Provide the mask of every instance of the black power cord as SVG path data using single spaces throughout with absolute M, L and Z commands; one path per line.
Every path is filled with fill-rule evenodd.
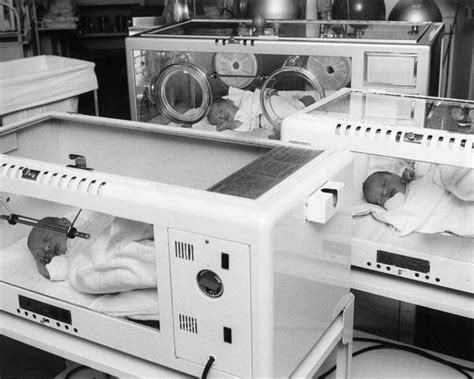
M 209 356 L 209 358 L 204 369 L 202 374 L 201 379 L 206 379 L 211 367 L 215 360 L 216 359 L 212 356 Z
M 412 353 L 417 354 L 426 358 L 448 366 L 452 368 L 457 371 L 463 375 L 468 379 L 473 379 L 473 376 L 468 373 L 468 371 L 474 372 L 473 368 L 468 367 L 451 362 L 447 360 L 426 352 L 420 349 L 391 342 L 368 338 L 354 338 L 353 341 L 364 342 L 376 343 L 377 345 L 370 346 L 357 351 L 353 353 L 352 357 L 355 357 L 364 353 L 371 351 L 385 349 L 394 349 L 411 352 Z M 335 365 L 328 370 L 324 373 L 317 378 L 319 379 L 324 379 L 329 375 L 337 369 Z

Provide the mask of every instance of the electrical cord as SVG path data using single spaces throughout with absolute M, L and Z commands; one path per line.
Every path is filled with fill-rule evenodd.
M 201 379 L 206 379 L 211 367 L 215 360 L 216 359 L 212 356 L 209 356 L 209 358 L 207 362 L 205 367 L 201 376 Z
M 68 379 L 72 377 L 72 375 L 76 373 L 89 368 L 90 367 L 88 367 L 84 365 L 80 365 L 75 367 L 65 374 L 64 379 Z
M 354 338 L 353 341 L 364 342 L 376 343 L 377 345 L 370 346 L 357 351 L 353 353 L 352 357 L 355 357 L 364 353 L 371 351 L 385 349 L 396 349 L 413 353 L 422 356 L 426 358 L 448 366 L 452 368 L 457 371 L 463 375 L 468 379 L 473 379 L 473 376 L 466 371 L 474 372 L 474 369 L 469 367 L 454 363 L 447 360 L 426 352 L 420 349 L 391 342 L 368 338 Z M 335 365 L 317 378 L 319 379 L 324 379 L 329 375 L 336 370 L 336 365 Z

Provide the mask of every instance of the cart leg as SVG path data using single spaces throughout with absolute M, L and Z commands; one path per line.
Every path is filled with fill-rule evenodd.
M 337 366 L 336 371 L 336 379 L 345 379 L 351 377 L 351 367 L 353 347 L 353 334 L 354 312 L 354 297 L 351 293 L 351 300 L 343 311 L 343 331 L 341 340 L 338 343 L 336 350 L 336 362 Z
M 93 91 L 94 97 L 94 103 L 95 115 L 98 116 L 99 116 L 99 111 L 98 98 L 98 94 L 97 90 L 95 90 Z

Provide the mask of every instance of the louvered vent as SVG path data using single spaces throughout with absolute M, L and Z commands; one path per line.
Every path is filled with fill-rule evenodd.
M 55 187 L 64 188 L 77 191 L 86 192 L 91 194 L 100 195 L 107 183 L 98 181 L 94 179 L 57 172 L 44 171 L 36 170 L 21 166 L 17 166 L 14 164 L 3 163 L 0 167 L 0 174 L 1 176 L 13 179 L 23 179 L 36 181 L 38 183 Z
M 465 150 L 466 148 L 474 150 L 474 146 L 468 146 L 467 139 L 462 137 L 441 136 L 430 134 L 428 130 L 425 130 L 415 133 L 409 131 L 384 128 L 385 129 L 368 126 L 352 125 L 348 124 L 344 125 L 339 123 L 335 126 L 334 133 L 339 136 L 356 137 L 363 137 L 367 138 L 388 140 L 393 139 L 394 142 L 398 143 L 402 142 L 409 143 L 414 143 L 424 145 L 427 147 L 438 148 L 447 147 L 448 149 Z
M 175 255 L 177 258 L 186 259 L 184 260 L 194 261 L 194 245 L 189 243 L 177 241 L 175 241 Z
M 197 334 L 198 330 L 197 319 L 193 317 L 187 315 L 179 314 L 179 328 L 182 330 L 192 333 Z

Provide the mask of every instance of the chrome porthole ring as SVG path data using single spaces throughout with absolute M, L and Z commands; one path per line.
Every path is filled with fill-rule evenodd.
M 177 123 L 193 124 L 201 120 L 207 114 L 208 110 L 212 103 L 212 93 L 210 84 L 205 71 L 197 66 L 189 63 L 177 63 L 170 65 L 163 69 L 156 83 L 153 87 L 153 98 L 157 103 L 160 110 L 166 117 Z M 177 83 L 180 84 L 180 80 L 174 80 L 178 75 L 189 76 L 188 84 L 192 83 L 193 88 L 190 87 L 187 95 L 195 101 L 200 98 L 199 104 L 185 104 L 186 111 L 183 112 L 183 108 L 177 109 L 179 105 L 173 102 L 178 99 L 173 98 L 169 99 L 170 93 L 173 93 Z M 201 92 L 196 93 L 197 89 Z

